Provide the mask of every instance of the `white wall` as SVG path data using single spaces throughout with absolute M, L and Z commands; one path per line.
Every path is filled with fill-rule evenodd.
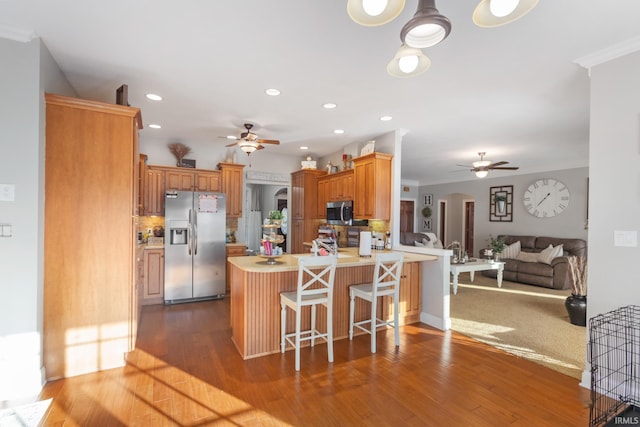
M 616 230 L 637 233 L 640 226 L 640 53 L 635 53 L 592 68 L 591 73 L 590 163 L 590 193 L 589 206 L 590 216 L 589 241 L 588 318 L 627 305 L 640 305 L 640 294 L 638 282 L 640 275 L 640 251 L 638 247 L 622 247 L 614 245 L 614 234 Z M 583 375 L 583 382 L 588 382 L 588 369 Z
M 12 225 L 13 236 L 0 238 L 0 401 L 20 398 L 38 393 L 42 382 L 42 330 L 44 199 L 44 91 L 73 96 L 73 91 L 55 63 L 45 46 L 37 39 L 27 43 L 0 39 L 0 55 L 2 62 L 0 69 L 0 121 L 0 146 L 5 157 L 0 171 L 0 184 L 10 184 L 15 186 L 15 201 L 0 201 L 0 223 Z
M 448 200 L 448 224 L 447 243 L 453 240 L 461 240 L 462 200 L 472 197 L 475 201 L 475 218 L 474 227 L 475 233 L 474 256 L 479 249 L 486 246 L 490 235 L 509 234 L 588 239 L 585 224 L 587 216 L 587 180 L 590 168 L 573 169 L 495 178 L 474 178 L 469 181 L 420 187 L 420 199 L 425 194 L 430 193 L 434 195 L 434 207 L 438 200 Z M 522 198 L 523 193 L 530 184 L 541 178 L 555 178 L 567 185 L 570 191 L 571 199 L 569 206 L 563 213 L 555 217 L 542 219 L 532 216 L 525 210 Z M 490 187 L 513 185 L 513 222 L 489 222 L 490 194 Z M 436 226 L 439 214 L 436 207 L 433 211 L 433 230 L 437 231 Z

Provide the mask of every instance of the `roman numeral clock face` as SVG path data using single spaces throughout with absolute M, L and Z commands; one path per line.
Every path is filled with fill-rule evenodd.
M 566 185 L 559 181 L 554 179 L 540 179 L 531 184 L 524 193 L 523 200 L 525 208 L 530 214 L 540 218 L 546 218 L 555 216 L 560 214 L 568 207 L 570 200 L 570 195 L 569 190 Z

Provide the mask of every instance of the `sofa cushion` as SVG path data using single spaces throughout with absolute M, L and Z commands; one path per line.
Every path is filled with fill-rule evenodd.
M 434 248 L 434 243 L 430 241 L 425 238 L 423 238 L 422 241 L 414 241 L 414 246 L 432 248 Z
M 549 265 L 551 265 L 552 260 L 555 258 L 563 255 L 563 245 L 561 244 L 554 247 L 550 244 L 548 247 L 541 251 L 539 255 L 539 262 Z
M 499 255 L 501 259 L 515 259 L 520 252 L 521 248 L 521 244 L 519 240 L 515 242 L 506 246 L 503 250 Z
M 553 277 L 554 269 L 550 265 L 538 262 L 524 262 L 519 264 L 518 271 L 518 278 L 522 274 L 527 274 L 540 276 L 547 277 Z
M 531 252 L 522 251 L 517 255 L 516 259 L 523 262 L 528 263 L 537 263 L 539 259 L 539 255 L 540 254 Z

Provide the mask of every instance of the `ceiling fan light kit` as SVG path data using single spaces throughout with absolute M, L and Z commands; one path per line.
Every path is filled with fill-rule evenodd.
M 257 150 L 263 149 L 265 147 L 261 144 L 273 144 L 277 145 L 280 144 L 280 140 L 274 140 L 260 139 L 255 133 L 251 132 L 252 127 L 253 129 L 253 124 L 249 123 L 245 123 L 244 126 L 246 131 L 241 133 L 241 135 L 239 138 L 231 136 L 222 136 L 220 138 L 233 139 L 239 142 L 226 145 L 226 147 L 237 146 L 244 152 L 249 155 Z
M 422 73 L 428 70 L 431 64 L 430 60 L 421 50 L 404 45 L 402 45 L 396 53 L 393 59 L 387 64 L 387 72 L 394 77 L 412 77 Z
M 434 46 L 444 40 L 449 34 L 451 30 L 451 22 L 447 17 L 441 14 L 435 6 L 435 0 L 419 0 L 417 10 L 413 17 L 403 26 L 400 35 L 403 45 L 400 49 L 406 46 L 421 49 Z M 473 22 L 480 27 L 495 27 L 515 21 L 525 15 L 537 5 L 538 0 L 481 0 L 475 9 L 473 15 Z M 377 26 L 385 24 L 396 18 L 402 12 L 406 0 L 348 0 L 347 7 L 348 14 L 353 21 L 364 26 Z M 416 72 L 397 71 L 398 67 L 391 64 L 398 61 L 399 50 L 395 57 L 387 66 L 388 73 L 395 77 L 411 77 L 421 73 L 427 69 Z M 409 60 L 415 63 L 415 59 Z

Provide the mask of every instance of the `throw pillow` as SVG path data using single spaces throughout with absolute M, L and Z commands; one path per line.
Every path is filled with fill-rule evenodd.
M 501 259 L 516 259 L 521 250 L 521 243 L 520 241 L 516 241 L 510 245 L 507 245 L 499 255 Z
M 539 262 L 547 264 L 551 264 L 551 261 L 555 258 L 563 255 L 563 244 L 554 247 L 550 244 L 547 248 L 541 251 L 540 254 Z
M 421 242 L 417 241 L 414 241 L 414 245 L 419 247 L 423 247 L 432 248 L 434 247 L 433 243 L 425 238 L 423 238 Z
M 433 247 L 436 249 L 443 249 L 443 245 L 441 241 L 438 239 L 433 243 Z
M 534 253 L 521 251 L 516 257 L 517 260 L 525 262 L 538 262 L 540 253 Z

